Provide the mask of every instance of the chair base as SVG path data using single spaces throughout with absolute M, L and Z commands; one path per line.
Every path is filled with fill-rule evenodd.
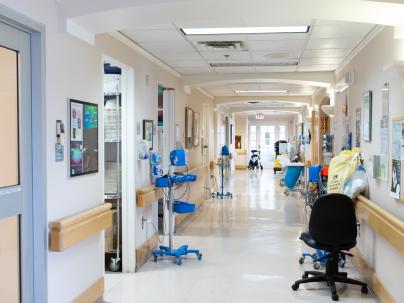
M 338 254 L 334 254 L 333 258 L 326 264 L 326 272 L 312 271 L 305 271 L 302 277 L 302 279 L 298 280 L 292 285 L 292 289 L 296 291 L 299 288 L 300 284 L 315 282 L 325 282 L 330 287 L 332 298 L 332 300 L 337 301 L 339 300 L 338 294 L 336 288 L 336 283 L 342 283 L 356 285 L 361 286 L 361 292 L 367 295 L 368 291 L 367 284 L 363 282 L 349 278 L 346 272 L 338 272 Z

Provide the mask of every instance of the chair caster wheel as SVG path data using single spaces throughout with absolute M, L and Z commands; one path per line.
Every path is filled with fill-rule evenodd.
M 299 284 L 296 284 L 296 283 L 292 285 L 292 290 L 297 291 L 299 288 Z
M 302 279 L 304 279 L 308 278 L 309 275 L 306 273 L 305 272 L 302 276 Z
M 181 258 L 177 258 L 176 261 L 177 265 L 181 266 L 182 264 L 182 259 Z
M 197 254 L 197 258 L 200 262 L 202 259 L 202 254 L 200 253 Z
M 313 266 L 315 270 L 319 270 L 321 266 L 321 265 L 319 262 L 315 262 L 313 265 Z
M 368 294 L 368 287 L 366 286 L 362 286 L 361 291 L 363 294 Z
M 157 255 L 153 255 L 153 261 L 156 263 L 158 259 L 158 256 Z
M 302 257 L 300 258 L 299 259 L 299 264 L 303 265 L 305 260 L 305 259 L 306 258 Z
M 338 301 L 339 299 L 339 297 L 337 293 L 332 293 L 332 300 L 334 301 Z
M 344 268 L 346 264 L 346 262 L 342 260 L 339 262 L 339 266 L 342 268 Z

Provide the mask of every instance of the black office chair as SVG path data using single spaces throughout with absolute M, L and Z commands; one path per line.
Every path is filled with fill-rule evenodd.
M 330 288 L 332 293 L 332 299 L 337 302 L 339 298 L 336 289 L 335 282 L 358 285 L 362 287 L 361 292 L 365 294 L 368 293 L 367 283 L 348 278 L 346 272 L 339 272 L 338 264 L 340 253 L 356 246 L 357 230 L 357 224 L 353 200 L 344 194 L 329 194 L 319 198 L 314 204 L 312 210 L 309 223 L 309 231 L 302 233 L 300 237 L 306 244 L 315 249 L 320 249 L 328 252 L 330 256 L 329 260 L 326 264 L 326 268 L 325 272 L 313 271 L 305 271 L 301 280 L 297 280 L 292 286 L 292 289 L 296 291 L 300 284 L 315 282 L 326 282 Z

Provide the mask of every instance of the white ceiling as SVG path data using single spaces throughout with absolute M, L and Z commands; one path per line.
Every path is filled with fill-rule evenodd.
M 225 20 L 219 21 L 213 20 L 202 24 L 190 22 L 147 28 L 122 30 L 122 33 L 180 73 L 184 74 L 227 73 L 293 72 L 306 71 L 334 71 L 344 59 L 370 32 L 374 28 L 374 24 L 320 20 L 306 20 L 307 25 L 311 25 L 309 33 L 297 34 L 264 34 L 252 35 L 184 36 L 178 29 L 182 27 L 214 27 L 243 26 L 241 22 Z M 197 41 L 244 41 L 248 51 L 228 51 L 206 50 L 199 48 Z M 282 62 L 298 62 L 298 66 L 230 67 L 210 67 L 211 63 L 250 63 L 254 64 Z

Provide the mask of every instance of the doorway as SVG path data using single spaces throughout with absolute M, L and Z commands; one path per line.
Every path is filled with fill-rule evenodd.
M 136 154 L 135 141 L 136 136 L 134 94 L 134 70 L 111 58 L 105 57 L 103 61 L 104 79 L 104 104 L 103 113 L 104 135 L 104 201 L 112 204 L 113 216 L 113 226 L 105 231 L 105 270 L 110 271 L 135 272 L 135 218 L 136 214 L 135 169 Z
M 274 146 L 276 141 L 281 140 L 287 140 L 287 125 L 282 123 L 276 123 L 264 122 L 257 124 L 259 123 L 250 124 L 249 131 L 249 146 L 250 152 L 255 149 L 260 150 L 261 154 L 261 158 L 262 164 L 264 168 L 272 168 L 274 163 L 275 157 L 275 151 Z
M 0 142 L 5 145 L 0 150 L 0 234 L 1 240 L 0 245 L 0 265 L 2 269 L 0 277 L 1 302 L 34 302 L 34 263 L 33 202 L 32 137 L 31 129 L 32 125 L 31 117 L 32 113 L 31 78 L 31 35 L 16 28 L 0 22 L 0 101 L 2 108 L 0 112 Z

